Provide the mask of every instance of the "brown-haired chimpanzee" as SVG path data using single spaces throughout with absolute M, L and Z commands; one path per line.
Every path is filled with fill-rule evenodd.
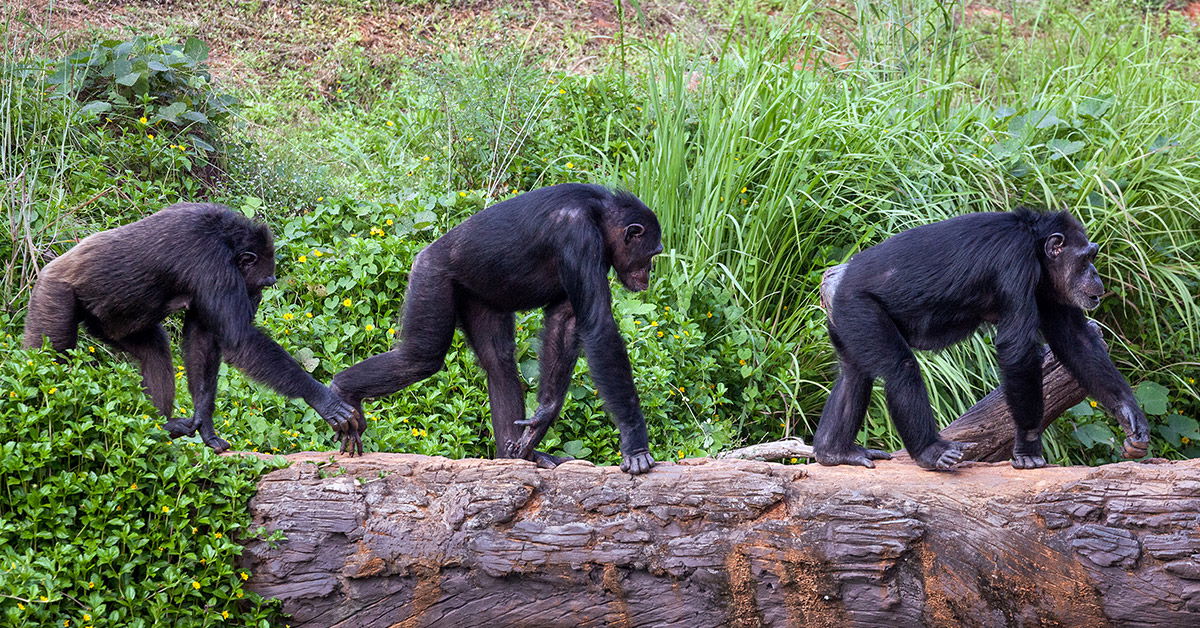
M 483 209 L 417 254 L 410 273 L 401 338 L 393 349 L 365 360 L 335 375 L 331 388 L 358 409 L 362 399 L 390 394 L 441 370 L 456 326 L 462 327 L 486 375 L 498 457 L 526 457 L 544 466 L 556 466 L 562 459 L 532 450 L 559 414 L 582 341 L 593 378 L 621 434 L 622 469 L 634 475 L 648 471 L 654 463 L 648 448 L 647 432 L 624 343 L 613 317 L 607 272 L 612 267 L 623 285 L 634 292 L 647 289 L 653 257 L 662 251 L 659 223 L 654 213 L 633 195 L 595 185 L 563 184 L 531 191 Z M 538 410 L 526 421 L 524 399 L 514 357 L 514 312 L 541 307 L 545 310 Z M 358 434 L 343 433 L 343 451 L 362 451 Z M 529 430 L 524 445 L 517 444 L 522 426 Z
M 1105 290 L 1093 263 L 1099 247 L 1089 241 L 1082 224 L 1067 212 L 1042 213 L 1020 208 L 1012 212 L 969 214 L 905 231 L 859 253 L 849 261 L 831 301 L 828 328 L 842 369 L 823 411 L 814 440 L 815 460 L 824 465 L 852 464 L 873 467 L 872 460 L 891 458 L 887 453 L 858 446 L 853 442 L 865 416 L 873 378 L 884 378 L 888 410 L 911 457 L 925 469 L 947 470 L 962 459 L 964 444 L 941 439 L 912 349 L 936 350 L 963 340 L 984 322 L 996 324 L 995 341 L 1005 394 L 1016 426 L 1012 465 L 1017 468 L 1044 467 L 1040 425 L 1044 414 L 1039 333 L 1084 389 L 1114 414 L 1128 435 L 1122 448 L 1126 458 L 1144 457 L 1148 448 L 1148 424 L 1127 383 L 1114 367 L 1097 332 L 1088 325 L 1083 311 L 1097 307 Z
M 313 378 L 284 350 L 252 324 L 264 288 L 275 284 L 274 244 L 270 229 L 220 205 L 177 203 L 136 222 L 89 236 L 41 269 L 29 303 L 23 342 L 30 347 L 40 346 L 45 336 L 57 352 L 75 347 L 81 321 L 93 336 L 139 359 L 143 385 L 156 408 L 168 420 L 165 427 L 173 438 L 199 432 L 204 443 L 220 453 L 230 446 L 214 432 L 212 417 L 222 356 L 245 373 L 289 398 L 302 398 L 338 431 L 352 428 L 354 409 Z M 168 338 L 160 323 L 171 312 L 186 308 L 183 332 L 183 350 L 189 388 L 195 408 L 191 418 L 172 418 L 175 389 Z

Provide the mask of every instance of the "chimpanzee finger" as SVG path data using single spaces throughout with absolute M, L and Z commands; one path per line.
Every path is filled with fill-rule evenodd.
M 1140 458 L 1147 455 L 1149 443 L 1143 440 L 1135 440 L 1131 437 L 1126 439 L 1123 444 L 1123 457 L 1130 459 Z
M 872 449 L 866 449 L 865 452 L 868 459 L 873 460 L 888 460 L 892 459 L 891 453 L 885 451 Z

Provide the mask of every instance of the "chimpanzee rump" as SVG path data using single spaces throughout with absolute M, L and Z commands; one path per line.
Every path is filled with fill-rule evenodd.
M 569 380 L 582 343 L 594 380 L 621 434 L 622 470 L 644 474 L 653 464 L 645 425 L 626 350 L 612 313 L 607 271 L 613 267 L 624 287 L 637 292 L 648 288 L 653 257 L 662 251 L 656 215 L 633 195 L 593 185 L 565 184 L 534 190 L 486 208 L 453 229 L 416 255 L 410 275 L 401 338 L 392 350 L 365 360 L 336 375 L 331 388 L 358 409 L 363 399 L 391 394 L 440 370 L 456 327 L 462 327 L 486 374 L 498 457 L 527 457 L 545 466 L 557 465 L 561 459 L 532 449 L 560 413 Z M 514 312 L 539 307 L 545 309 L 539 406 L 531 418 L 525 421 L 524 399 L 514 357 Z M 362 451 L 359 434 L 344 433 L 343 451 Z M 522 427 L 530 430 L 519 440 Z
M 301 397 L 338 431 L 353 428 L 354 410 L 306 372 L 288 353 L 252 324 L 264 288 L 276 282 L 273 239 L 270 230 L 219 204 L 175 204 L 134 223 L 89 236 L 42 269 L 32 293 L 25 324 L 24 345 L 35 348 L 47 337 L 57 352 L 75 347 L 81 321 L 93 336 L 139 359 L 144 389 L 167 422 L 165 428 L 175 437 L 199 432 L 204 443 L 219 452 L 228 449 L 228 443 L 216 435 L 212 422 L 221 356 L 254 379 L 291 398 Z M 195 412 L 191 418 L 173 418 L 175 389 L 169 343 L 160 322 L 173 311 L 186 309 L 183 333 L 184 363 Z
M 858 446 L 853 442 L 865 416 L 873 379 L 883 377 L 889 413 L 909 453 L 923 468 L 947 470 L 962 459 L 964 445 L 941 439 L 912 349 L 936 350 L 962 341 L 984 322 L 996 324 L 995 342 L 1005 393 L 1016 427 L 1012 466 L 1019 468 L 1044 467 L 1040 425 L 1043 406 L 1039 333 L 1082 386 L 1118 419 L 1128 436 L 1123 445 L 1124 456 L 1134 458 L 1147 454 L 1148 426 L 1127 382 L 1114 367 L 1098 334 L 1087 325 L 1083 310 L 1096 308 L 1105 289 L 1093 265 L 1098 247 L 1089 241 L 1082 225 L 1067 212 L 1042 213 L 1020 208 L 1014 212 L 970 214 L 911 229 L 855 255 L 848 264 L 831 302 L 828 329 L 839 359 L 840 373 L 823 411 L 814 440 L 816 461 L 826 465 L 851 464 L 873 467 L 872 460 L 890 458 L 887 453 Z

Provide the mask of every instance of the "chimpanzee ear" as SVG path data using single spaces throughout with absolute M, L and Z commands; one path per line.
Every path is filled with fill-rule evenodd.
M 644 234 L 645 228 L 642 224 L 636 223 L 631 223 L 625 227 L 624 234 L 624 240 L 627 244 L 632 238 L 639 237 Z
M 236 262 L 241 269 L 251 268 L 257 261 L 258 257 L 255 253 L 247 251 L 248 252 L 243 252 L 237 255 Z
M 1057 258 L 1063 251 L 1065 242 L 1065 236 L 1061 233 L 1052 233 L 1046 240 L 1044 246 L 1044 251 L 1047 258 L 1052 260 Z

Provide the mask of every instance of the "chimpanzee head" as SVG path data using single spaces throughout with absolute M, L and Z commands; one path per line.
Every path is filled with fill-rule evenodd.
M 612 264 L 622 284 L 634 293 L 648 289 L 653 257 L 663 251 L 660 226 L 654 213 L 633 195 L 626 192 L 617 192 L 614 196 L 615 205 L 606 215 L 606 236 Z
M 1103 284 L 1093 263 L 1098 251 L 1098 246 L 1090 242 L 1081 223 L 1063 211 L 1061 230 L 1053 232 L 1043 239 L 1044 264 L 1055 297 L 1059 303 L 1087 310 L 1097 307 L 1104 292 Z
M 254 223 L 249 226 L 249 232 L 236 251 L 234 261 L 244 278 L 248 292 L 252 295 L 260 294 L 263 288 L 273 286 L 276 282 L 273 237 L 268 227 L 262 224 Z

